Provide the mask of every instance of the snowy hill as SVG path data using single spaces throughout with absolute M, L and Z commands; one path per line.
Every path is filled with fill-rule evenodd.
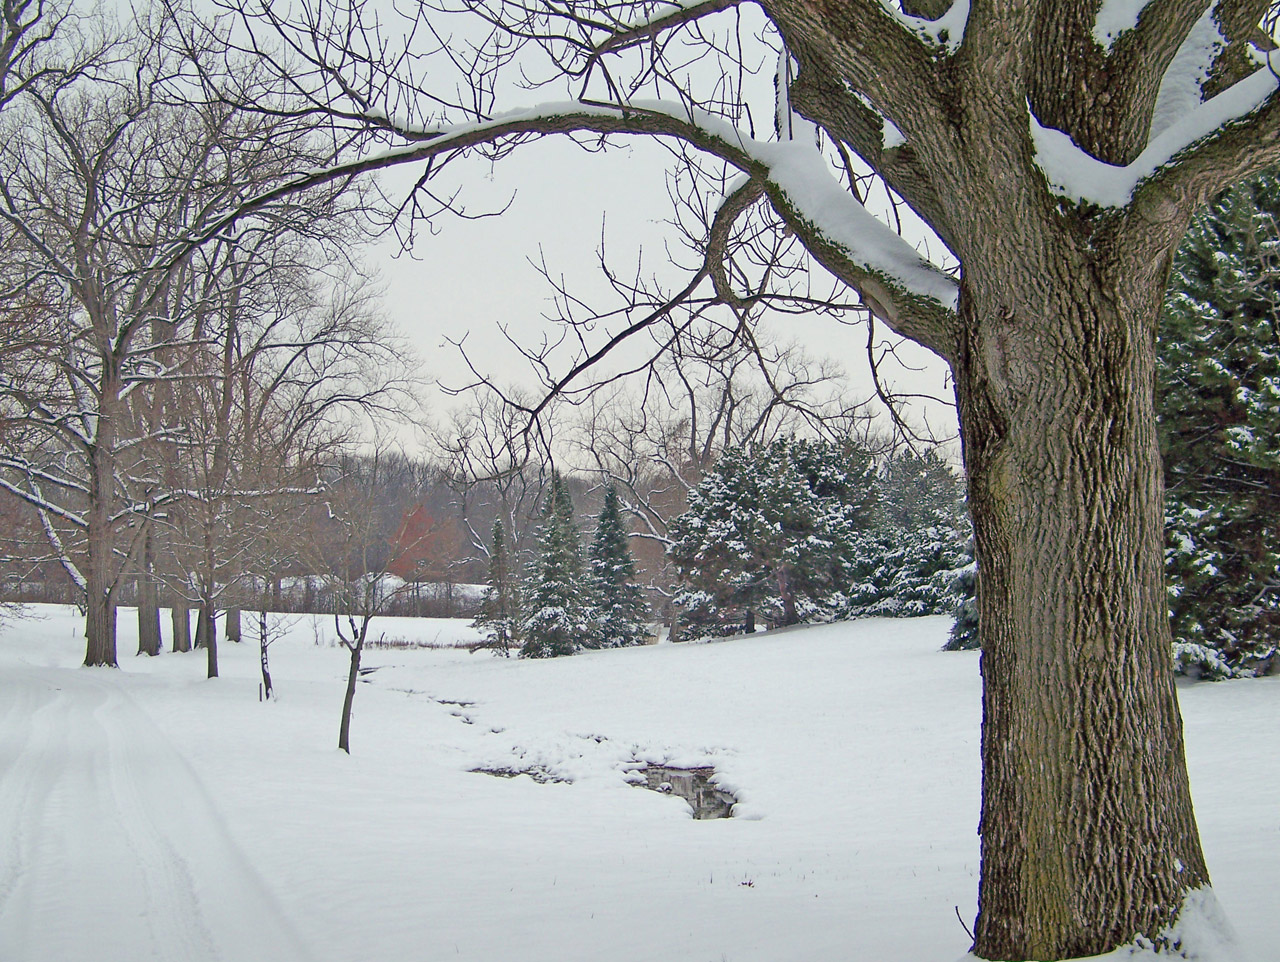
M 549 661 L 518 661 L 448 649 L 369 650 L 364 664 L 376 668 L 357 691 L 350 758 L 335 748 L 347 655 L 326 643 L 326 624 L 301 617 L 270 653 L 279 702 L 258 703 L 257 645 L 224 645 L 221 679 L 203 679 L 203 654 L 122 659 L 122 671 L 86 670 L 73 610 L 44 608 L 0 631 L 0 901 L 0 958 L 8 962 L 187 960 L 347 962 L 456 959 L 474 962 L 732 962 L 954 960 L 970 943 L 955 914 L 972 921 L 977 880 L 980 689 L 976 653 L 940 653 L 948 619 L 872 620 L 716 643 L 609 650 Z M 1275 751 L 1235 748 L 1243 732 L 1274 732 L 1280 713 L 1280 678 L 1181 687 L 1197 811 L 1217 894 L 1257 962 L 1275 957 L 1274 893 L 1280 890 L 1280 758 Z M 720 785 L 739 797 L 733 819 L 694 820 L 685 801 L 632 786 L 642 763 L 715 767 Z M 464 623 L 397 621 L 388 635 L 416 631 L 435 643 L 469 635 Z M 121 652 L 133 651 L 132 618 L 121 613 Z M 493 778 L 474 769 L 530 771 L 539 777 Z

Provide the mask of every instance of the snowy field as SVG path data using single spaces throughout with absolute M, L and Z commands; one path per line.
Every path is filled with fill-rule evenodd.
M 221 645 L 221 679 L 204 679 L 204 653 L 137 658 L 132 610 L 121 610 L 121 671 L 86 669 L 74 610 L 39 607 L 0 631 L 0 954 L 2 962 L 410 962 L 951 962 L 966 952 L 976 893 L 980 703 L 976 654 L 941 654 L 948 619 L 882 620 L 810 628 L 727 642 L 597 652 L 547 662 L 505 660 L 463 650 L 372 650 L 356 697 L 350 758 L 335 748 L 348 657 L 305 616 L 270 651 L 278 702 L 259 703 L 257 644 Z M 1197 811 L 1216 891 L 1255 962 L 1280 958 L 1280 913 L 1280 678 L 1181 687 Z M 631 786 L 625 772 L 638 762 L 714 766 L 740 800 L 733 819 L 694 820 L 685 801 Z M 374 631 L 440 643 L 472 637 L 464 622 L 384 619 Z M 561 782 L 472 773 L 477 768 L 535 770 Z

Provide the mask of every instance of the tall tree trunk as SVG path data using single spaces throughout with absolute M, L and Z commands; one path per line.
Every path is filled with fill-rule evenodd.
M 982 858 L 975 954 L 982 958 L 1055 960 L 1100 954 L 1140 933 L 1155 935 L 1173 919 L 1187 892 L 1209 881 L 1192 812 L 1171 659 L 1171 645 L 1163 577 L 1163 491 L 1154 412 L 1154 335 L 1162 289 L 1143 290 L 1129 303 L 1119 302 L 1118 285 L 1071 265 L 1070 251 L 1062 251 L 1062 274 L 1050 279 L 1011 275 L 985 290 L 966 289 L 962 306 L 968 332 L 955 373 L 980 573 L 978 591 L 984 680 Z M 1018 317 L 1011 305 L 1036 305 L 1041 317 Z
M 237 607 L 228 607 L 225 611 L 225 623 L 224 634 L 226 639 L 230 642 L 238 643 L 242 640 L 241 609 Z
M 218 678 L 217 633 L 215 611 L 212 601 L 207 599 L 202 602 L 199 612 L 197 627 L 197 647 L 203 645 L 206 651 L 207 659 L 207 678 Z
M 144 537 L 138 573 L 138 593 L 137 606 L 139 643 L 138 654 L 157 655 L 161 652 L 161 636 L 158 591 L 153 571 L 154 563 L 154 547 L 151 535 L 149 531 Z
M 86 657 L 84 662 L 85 666 L 102 666 L 117 667 L 116 639 L 117 611 L 113 595 L 102 582 L 101 577 L 89 576 L 86 604 Z
M 171 617 L 173 640 L 171 649 L 175 652 L 188 652 L 192 650 L 189 607 L 184 599 L 175 595 L 171 603 Z
M 85 573 L 86 587 L 86 654 L 84 662 L 86 666 L 117 666 L 116 625 L 116 613 L 111 574 L 112 567 L 110 527 L 105 504 L 91 504 L 89 512 L 87 569 Z

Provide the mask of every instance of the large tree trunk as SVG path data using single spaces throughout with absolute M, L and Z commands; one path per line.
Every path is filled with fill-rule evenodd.
M 103 578 L 91 576 L 87 579 L 88 587 L 86 603 L 86 650 L 85 665 L 117 667 L 116 639 L 117 611 L 112 594 L 102 582 Z
M 228 607 L 225 611 L 225 625 L 224 634 L 226 639 L 230 642 L 238 643 L 242 640 L 241 609 L 237 607 Z
M 161 632 L 157 585 L 153 574 L 154 552 L 151 534 L 144 535 L 143 549 L 138 572 L 138 591 L 137 606 L 139 645 L 137 654 L 158 655 L 161 650 Z
M 86 579 L 86 654 L 84 662 L 86 666 L 117 666 L 116 627 L 116 612 L 111 575 L 112 566 L 110 528 L 106 505 L 99 503 L 90 505 L 87 537 L 88 543 Z
M 1055 960 L 1100 954 L 1141 934 L 1154 937 L 1173 919 L 1187 892 L 1209 881 L 1192 812 L 1172 665 L 1163 573 L 1163 491 L 1154 412 L 1154 335 L 1162 289 L 1142 290 L 1126 304 L 1109 281 L 1063 252 L 1059 277 L 1010 274 L 966 288 L 962 304 L 968 337 L 955 372 L 978 558 L 984 694 L 981 877 L 974 953 L 984 959 Z M 1016 316 L 1032 304 L 1041 317 Z
M 197 624 L 197 647 L 203 646 L 206 650 L 207 660 L 207 678 L 218 678 L 217 632 L 216 623 L 216 613 L 212 602 L 206 599 L 200 607 Z
M 171 617 L 173 640 L 171 649 L 175 652 L 189 652 L 192 648 L 189 607 L 184 599 L 175 595 L 171 603 Z

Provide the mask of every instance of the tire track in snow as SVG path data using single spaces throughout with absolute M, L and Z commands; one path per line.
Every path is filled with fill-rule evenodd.
M 192 770 L 147 715 L 139 709 L 119 683 L 124 679 L 92 670 L 39 669 L 7 665 L 0 677 L 0 700 L 7 705 L 0 734 L 0 959 L 6 962 L 258 962 L 306 962 L 310 956 L 261 880 L 232 840 L 218 810 Z

